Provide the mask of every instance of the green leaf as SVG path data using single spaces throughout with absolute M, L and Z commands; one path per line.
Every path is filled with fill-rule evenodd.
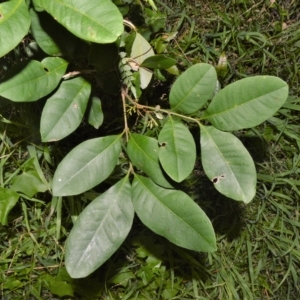
M 170 181 L 165 175 L 159 163 L 158 153 L 159 151 L 158 141 L 156 139 L 135 133 L 131 133 L 127 146 L 127 153 L 130 159 L 134 166 L 146 173 L 155 183 L 166 188 L 172 188 Z
M 48 99 L 42 113 L 40 130 L 43 143 L 44 142 L 48 142 L 57 141 L 65 137 L 74 131 L 80 124 L 84 115 L 88 102 L 91 89 L 91 84 L 82 77 L 76 77 L 62 83 L 56 93 Z
M 103 264 L 120 246 L 128 235 L 133 223 L 134 211 L 131 199 L 131 187 L 127 176 L 101 195 L 93 200 L 84 210 L 80 215 L 66 242 L 66 268 L 72 278 L 79 278 L 87 276 Z
M 22 40 L 24 36 L 28 33 L 30 25 L 30 18 L 27 6 L 24 0 L 12 0 L 0 4 L 0 57 L 4 56 L 6 54 L 17 46 Z
M 16 102 L 28 102 L 35 101 L 45 96 L 54 90 L 59 83 L 68 65 L 66 60 L 59 58 L 53 58 L 49 57 L 44 59 L 40 62 L 33 60 L 15 68 L 4 78 L 0 81 L 0 94 L 1 96 Z
M 82 193 L 94 187 L 103 181 L 110 175 L 117 163 L 119 155 L 121 151 L 121 139 L 122 135 L 115 135 L 87 140 L 76 147 L 62 160 L 58 166 L 53 178 L 53 195 L 58 196 L 74 195 Z
M 28 197 L 32 197 L 39 192 L 43 192 L 47 191 L 47 187 L 43 182 L 36 171 L 34 170 L 30 170 L 25 172 L 24 172 L 20 175 L 14 177 L 11 183 L 12 183 L 10 188 L 15 191 L 21 192 L 28 196 Z
M 176 182 L 180 182 L 186 178 L 192 171 L 194 167 L 196 158 L 196 148 L 195 143 L 193 137 L 187 127 L 180 122 L 175 120 L 171 117 L 169 117 L 159 134 L 158 140 L 160 145 L 159 152 L 159 159 L 161 164 L 163 168 L 170 177 Z
M 140 66 L 141 67 L 151 68 L 158 69 L 166 69 L 170 68 L 176 64 L 176 60 L 171 58 L 164 55 L 154 55 L 144 60 Z
M 117 38 L 123 33 L 123 18 L 117 7 L 109 0 L 91 0 L 87 1 L 77 0 L 42 0 L 40 2 L 45 10 L 49 13 L 60 23 L 72 33 L 82 39 L 97 43 L 111 43 L 117 40 Z
M 205 116 L 215 127 L 221 130 L 230 131 L 253 127 L 259 125 L 273 115 L 284 103 L 288 96 L 288 87 L 287 83 L 277 77 L 271 76 L 256 76 L 243 79 L 235 82 L 227 86 L 223 89 L 215 96 L 207 109 Z
M 65 282 L 67 281 L 58 280 L 55 278 L 52 279 L 51 284 L 49 287 L 50 292 L 60 297 L 65 297 L 67 296 L 74 297 L 74 287 L 71 283 Z
M 103 113 L 101 105 L 101 100 L 97 97 L 93 97 L 91 100 L 91 104 L 89 108 L 88 119 L 87 119 L 89 124 L 93 126 L 96 130 L 97 129 L 102 125 L 103 121 Z
M 133 43 L 130 57 L 130 61 L 131 61 L 138 66 L 140 66 L 144 60 L 148 58 L 149 57 L 154 55 L 154 52 L 151 46 L 148 42 L 141 34 L 137 33 L 135 39 Z M 151 80 L 153 74 L 149 71 L 145 69 L 141 68 L 139 68 L 141 88 L 144 89 L 148 86 Z
M 16 204 L 19 198 L 19 194 L 10 189 L 5 189 L 7 188 L 0 187 L 0 223 L 3 225 L 7 225 L 8 223 L 7 219 L 8 215 L 11 210 Z
M 35 163 L 37 163 L 36 158 L 33 157 L 29 159 L 21 166 L 22 174 L 16 176 L 12 179 L 10 187 L 12 190 L 23 193 L 29 197 L 31 198 L 36 194 L 40 192 L 44 192 L 48 190 L 48 188 L 41 178 L 36 168 Z
M 45 12 L 41 13 L 37 13 L 34 9 L 30 9 L 31 23 L 31 30 L 35 40 L 43 51 L 49 55 L 54 56 L 65 56 L 72 57 L 75 49 L 76 45 L 78 39 L 61 25 L 52 18 L 52 16 Z
M 172 87 L 170 93 L 170 104 L 172 110 L 181 112 L 187 114 L 193 113 L 200 109 L 212 96 L 216 86 L 217 78 L 216 71 L 211 65 L 203 63 L 199 63 L 189 68 L 177 78 Z
M 248 203 L 252 200 L 256 192 L 256 171 L 254 163 L 250 155 L 239 139 L 230 133 L 220 131 L 212 126 L 201 126 L 201 155 L 202 163 L 205 173 L 214 184 L 215 188 L 221 193 L 230 198 Z
M 135 210 L 141 221 L 149 228 L 156 233 L 163 236 L 176 245 L 189 249 L 197 251 L 211 252 L 216 250 L 216 241 L 214 231 L 211 222 L 201 208 L 187 195 L 180 191 L 164 189 L 156 185 L 151 180 L 141 176 L 135 175 L 134 181 L 132 187 L 132 199 Z
M 41 12 L 45 10 L 43 9 L 42 5 L 42 1 L 44 0 L 34 0 L 30 1 L 32 2 L 34 8 L 37 12 Z

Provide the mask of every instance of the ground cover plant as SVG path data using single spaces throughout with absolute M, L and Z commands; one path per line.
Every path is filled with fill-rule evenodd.
M 287 170 L 284 169 L 279 176 L 273 176 L 269 177 L 268 170 L 266 170 L 266 174 L 258 174 L 258 189 L 257 195 L 263 199 L 270 199 L 274 195 L 285 200 L 296 201 L 291 196 L 287 196 L 286 185 L 291 186 L 289 193 L 296 191 L 298 183 L 293 174 L 298 174 L 298 155 L 296 155 L 299 147 L 297 116 L 292 111 L 293 108 L 296 112 L 298 99 L 294 97 L 289 98 L 277 115 L 272 118 L 269 118 L 286 100 L 287 86 L 279 78 L 264 76 L 264 77 L 258 77 L 260 83 L 263 79 L 274 81 L 277 90 L 281 88 L 284 90 L 281 103 L 266 115 L 263 120 L 255 120 L 256 116 L 248 119 L 245 116 L 242 125 L 238 124 L 237 127 L 226 128 L 222 119 L 214 120 L 213 116 L 211 117 L 209 111 L 211 111 L 213 115 L 216 111 L 215 99 L 227 99 L 226 94 L 235 94 L 236 91 L 251 91 L 251 86 L 258 83 L 255 81 L 250 83 L 249 77 L 241 81 L 240 85 L 245 85 L 240 89 L 236 84 L 232 84 L 220 91 L 218 88 L 214 68 L 205 63 L 196 64 L 182 73 L 171 87 L 170 98 L 171 111 L 167 109 L 166 101 L 162 101 L 159 106 L 150 101 L 155 93 L 155 89 L 150 89 L 149 95 L 146 90 L 141 93 L 140 86 L 145 89 L 149 82 L 150 72 L 142 67 L 158 69 L 155 72 L 160 80 L 168 80 L 170 77 L 166 71 L 159 71 L 158 66 L 166 63 L 170 73 L 178 73 L 176 68 L 171 68 L 174 60 L 165 56 L 157 56 L 154 61 L 148 58 L 143 65 L 144 55 L 146 55 L 151 47 L 140 35 L 134 32 L 132 40 L 130 34 L 125 34 L 122 46 L 124 47 L 125 56 L 121 53 L 121 58 L 116 60 L 116 55 L 112 55 L 112 62 L 119 64 L 120 74 L 127 87 L 122 90 L 121 102 L 121 114 L 124 112 L 128 116 L 124 118 L 127 123 L 124 123 L 123 118 L 115 119 L 121 115 L 113 115 L 110 121 L 113 123 L 115 132 L 122 132 L 122 126 L 125 127 L 122 137 L 115 134 L 114 138 L 125 141 L 122 153 L 125 153 L 124 157 L 118 157 L 118 160 L 112 165 L 112 168 L 116 167 L 112 175 L 102 175 L 102 181 L 106 181 L 106 186 L 100 186 L 98 188 L 101 194 L 98 198 L 95 192 L 86 192 L 82 190 L 82 186 L 86 189 L 85 177 L 75 183 L 67 182 L 73 186 L 72 189 L 67 189 L 61 195 L 57 192 L 47 206 L 50 211 L 46 223 L 41 215 L 41 207 L 47 203 L 46 199 L 43 201 L 34 198 L 37 192 L 44 192 L 51 189 L 49 183 L 52 179 L 46 176 L 49 165 L 54 164 L 48 153 L 54 154 L 53 148 L 43 147 L 27 147 L 30 158 L 27 159 L 26 156 L 19 158 L 18 166 L 21 166 L 16 169 L 13 164 L 6 164 L 15 157 L 15 147 L 6 134 L 3 135 L 3 165 L 6 165 L 8 172 L 3 172 L 3 186 L 12 186 L 15 191 L 10 196 L 10 206 L 9 205 L 3 219 L 5 223 L 8 213 L 19 198 L 25 218 L 25 226 L 29 236 L 28 240 L 31 241 L 34 245 L 31 250 L 27 250 L 27 256 L 37 253 L 34 251 L 35 245 L 41 251 L 36 235 L 41 240 L 45 241 L 46 236 L 53 234 L 57 247 L 53 252 L 42 251 L 42 255 L 37 256 L 43 270 L 47 269 L 49 273 L 45 272 L 44 275 L 39 277 L 39 280 L 33 280 L 33 284 L 28 284 L 27 293 L 41 298 L 43 284 L 55 294 L 74 296 L 74 290 L 85 298 L 105 297 L 114 299 L 127 297 L 144 297 L 145 299 L 153 299 L 153 292 L 158 300 L 163 297 L 163 299 L 188 297 L 193 299 L 196 297 L 223 298 L 237 299 L 238 297 L 254 298 L 255 293 L 268 297 L 273 293 L 276 295 L 281 290 L 283 295 L 286 292 L 286 289 L 283 290 L 288 278 L 293 278 L 287 285 L 289 298 L 296 297 L 298 277 L 295 270 L 298 263 L 297 239 L 294 239 L 297 230 L 290 230 L 290 226 L 297 228 L 297 219 L 295 219 L 293 214 L 297 215 L 297 210 L 294 213 L 289 213 L 289 210 L 281 205 L 276 208 L 277 213 L 268 228 L 280 226 L 279 232 L 292 238 L 284 238 L 280 235 L 283 244 L 279 247 L 284 262 L 280 261 L 280 265 L 286 265 L 284 260 L 289 253 L 290 254 L 289 267 L 286 273 L 275 278 L 273 283 L 267 280 L 263 272 L 267 257 L 257 258 L 256 251 L 261 247 L 259 243 L 253 244 L 246 236 L 246 248 L 244 248 L 241 243 L 243 241 L 240 237 L 228 239 L 229 233 L 235 231 L 234 227 L 240 225 L 236 218 L 232 225 L 226 228 L 228 222 L 220 221 L 222 219 L 222 214 L 217 214 L 211 206 L 216 204 L 209 203 L 210 196 L 219 199 L 219 203 L 222 212 L 224 207 L 229 207 L 230 216 L 234 215 L 234 212 L 230 210 L 237 210 L 240 211 L 239 206 L 230 204 L 223 198 L 214 192 L 211 188 L 213 185 L 222 193 L 236 200 L 247 202 L 251 201 L 255 192 L 255 172 L 253 172 L 253 163 L 251 158 L 248 167 L 251 169 L 252 184 L 245 191 L 250 191 L 251 195 L 245 196 L 245 193 L 241 195 L 231 191 L 226 184 L 223 188 L 218 184 L 227 181 L 227 172 L 220 172 L 220 170 L 210 173 L 211 167 L 205 167 L 205 148 L 203 144 L 210 144 L 206 141 L 201 141 L 202 162 L 203 170 L 201 164 L 195 163 L 196 158 L 190 157 L 192 162 L 183 167 L 187 167 L 188 171 L 183 175 L 177 171 L 183 168 L 175 165 L 164 162 L 170 159 L 170 152 L 166 157 L 163 152 L 171 142 L 167 133 L 161 141 L 159 132 L 170 131 L 176 142 L 177 133 L 183 131 L 186 138 L 183 142 L 189 142 L 189 150 L 195 148 L 193 138 L 187 129 L 188 127 L 192 132 L 196 129 L 194 125 L 201 126 L 201 139 L 208 132 L 208 140 L 213 140 L 211 137 L 220 136 L 223 131 L 219 131 L 219 129 L 227 131 L 235 130 L 235 135 L 240 137 L 247 146 L 247 140 L 263 141 L 269 146 L 274 145 L 280 150 L 277 144 L 284 145 L 285 150 L 279 151 L 280 155 L 285 151 L 285 155 L 289 156 L 285 159 L 287 162 Z M 137 230 L 133 227 L 133 234 L 128 237 L 127 241 L 115 257 L 119 257 L 120 253 L 127 253 L 128 266 L 124 265 L 124 257 L 117 262 L 113 260 L 107 263 L 107 272 L 102 281 L 109 285 L 115 282 L 116 287 L 107 291 L 107 286 L 95 288 L 88 291 L 80 283 L 71 279 L 62 266 L 57 274 L 51 274 L 51 268 L 57 269 L 62 259 L 61 248 L 58 250 L 61 231 L 64 227 L 61 227 L 62 216 L 60 214 L 63 211 L 61 207 L 63 202 L 61 196 L 67 196 L 68 205 L 65 206 L 70 210 L 70 215 L 75 223 L 76 217 L 82 209 L 91 199 L 105 200 L 110 192 L 115 197 L 116 189 L 121 189 L 121 183 L 125 183 L 129 174 L 134 172 L 135 178 L 146 184 L 149 191 L 157 192 L 156 199 L 160 200 L 160 194 L 165 193 L 166 189 L 149 186 L 150 183 L 140 175 L 139 169 L 145 173 L 154 181 L 158 179 L 157 177 L 166 179 L 168 176 L 179 183 L 192 172 L 192 175 L 189 176 L 185 183 L 179 186 L 180 189 L 185 189 L 195 199 L 211 218 L 214 220 L 215 231 L 217 232 L 217 238 L 219 234 L 219 240 L 221 244 L 225 241 L 224 248 L 220 248 L 225 254 L 226 247 L 237 249 L 233 256 L 227 253 L 226 260 L 221 259 L 221 262 L 230 267 L 230 271 L 226 272 L 226 268 L 218 272 L 218 277 L 213 278 L 223 286 L 222 282 L 226 281 L 224 288 L 221 287 L 216 289 L 212 287 L 218 287 L 219 285 L 205 285 L 205 281 L 212 280 L 214 272 L 210 272 L 204 267 L 207 264 L 211 266 L 211 271 L 219 268 L 214 264 L 220 262 L 220 257 L 218 257 L 218 252 L 206 256 L 198 256 L 196 261 L 193 257 L 193 254 L 167 243 L 166 241 L 144 230 Z M 45 141 L 58 140 L 67 135 L 80 125 L 84 113 L 81 111 L 77 121 L 69 126 L 62 126 L 66 120 L 59 124 L 57 132 L 53 132 L 54 125 L 63 118 L 62 116 L 55 117 L 52 116 L 60 110 L 54 105 L 61 105 L 62 103 L 55 104 L 55 99 L 64 99 L 66 91 L 72 86 L 72 90 L 76 92 L 76 87 L 80 90 L 76 95 L 71 95 L 74 100 L 79 95 L 79 104 L 71 102 L 73 110 L 87 106 L 80 101 L 80 96 L 83 94 L 83 98 L 87 99 L 87 97 L 85 87 L 88 86 L 87 82 L 105 82 L 107 73 L 112 71 L 104 68 L 94 55 L 102 51 L 107 54 L 107 50 L 100 47 L 96 49 L 91 48 L 88 54 L 89 62 L 95 67 L 92 69 L 86 70 L 84 55 L 81 52 L 85 49 L 86 52 L 88 47 L 84 43 L 80 45 L 80 59 L 77 57 L 81 65 L 72 66 L 72 69 L 64 76 L 64 82 L 61 84 L 62 91 L 55 93 L 47 100 L 46 105 L 43 107 L 42 122 L 41 122 L 41 134 Z M 208 105 L 205 103 L 207 99 L 203 100 L 200 106 L 192 106 L 195 111 L 188 111 L 190 109 L 187 104 L 191 104 L 189 99 L 179 108 L 180 100 L 186 98 L 183 96 L 178 100 L 178 87 L 176 91 L 176 86 L 184 85 L 186 78 L 196 78 L 194 71 L 210 83 L 210 90 L 207 92 L 209 98 L 215 92 L 216 94 Z M 14 259 L 11 259 L 11 252 L 7 252 L 6 264 L 3 265 L 3 269 L 9 266 L 9 271 L 20 276 L 15 280 L 13 276 L 4 277 L 3 293 L 8 291 L 18 294 L 18 289 L 23 286 L 22 280 L 24 280 L 22 273 L 11 269 L 11 265 Z M 84 120 L 97 128 L 103 123 L 103 116 L 106 118 L 105 112 L 102 114 L 102 107 L 99 106 L 100 101 L 95 96 L 91 98 L 90 106 L 88 111 L 94 111 L 95 113 L 87 113 Z M 147 161 L 141 164 L 143 157 L 137 155 L 138 148 L 146 144 L 145 140 L 153 146 L 156 141 L 157 151 L 160 151 L 158 158 L 156 156 L 156 168 L 147 166 Z M 113 247 L 108 247 L 108 252 L 103 257 L 96 255 L 96 260 L 91 266 L 87 266 L 83 273 L 73 273 L 74 278 L 85 276 L 105 261 L 126 237 L 129 225 L 125 232 Z M 5 133 L 9 125 L 11 137 L 14 137 L 22 125 L 22 122 L 13 122 L 4 117 L 2 120 L 4 125 Z M 32 227 L 29 224 L 27 209 L 30 206 L 28 203 L 34 203 L 34 213 L 31 213 L 32 222 L 36 217 L 46 228 L 44 232 L 45 237 L 36 224 Z M 216 67 L 221 82 L 226 85 L 234 73 L 226 70 L 226 65 L 223 69 L 221 63 Z M 73 242 L 71 234 L 69 239 L 69 249 L 74 248 L 78 234 L 81 234 L 88 218 L 79 217 L 78 221 L 82 218 L 82 225 L 73 231 Z M 71 174 L 66 174 L 66 167 L 59 167 L 57 173 L 54 175 L 53 186 L 55 191 L 55 177 L 57 180 L 57 190 L 62 189 L 58 184 L 65 174 L 69 177 L 75 172 L 70 171 Z M 240 252 L 246 251 L 248 272 L 247 269 L 237 270 L 237 259 Z M 187 65 L 189 63 L 188 53 L 189 47 L 195 48 L 195 45 L 191 43 L 184 51 L 182 50 L 186 41 L 181 41 L 181 45 L 178 45 L 178 51 L 180 50 L 184 55 L 182 65 Z M 259 212 L 253 226 L 247 226 L 251 234 L 266 204 L 265 201 L 261 208 L 253 211 L 255 216 Z M 160 48 L 156 45 L 168 47 L 169 42 L 160 38 L 154 41 L 153 47 L 158 53 Z M 31 11 L 32 24 L 34 19 L 36 23 L 32 26 L 33 37 L 37 40 L 38 27 L 34 11 Z M 151 222 L 147 224 L 147 215 L 143 216 L 143 209 L 139 209 L 135 206 L 140 219 L 150 227 L 155 227 Z M 277 235 L 270 235 L 272 238 L 264 255 L 275 246 L 280 246 L 280 243 L 273 242 L 278 239 Z M 139 40 L 139 52 L 127 56 L 126 48 L 135 49 L 137 39 Z M 73 168 L 74 157 L 82 159 L 82 152 L 78 153 L 75 152 L 74 157 L 69 156 L 72 161 L 66 164 L 68 168 Z M 45 55 L 43 53 L 41 58 L 42 63 L 46 63 L 42 66 L 47 74 L 51 66 L 46 64 L 52 61 L 48 59 L 43 60 Z M 55 210 L 57 213 L 56 222 L 50 231 L 48 223 Z M 183 261 L 188 262 L 188 267 L 185 267 L 185 272 L 182 273 L 175 270 Z M 155 15 L 155 7 L 144 12 L 150 20 L 150 10 L 157 20 L 161 20 L 161 15 Z M 22 116 L 22 106 L 14 106 L 12 110 L 14 115 Z M 69 265 L 72 274 L 72 260 L 79 257 L 73 256 L 70 250 L 69 254 Z M 257 126 L 256 129 L 245 129 L 257 125 L 268 118 L 268 125 Z M 181 241 L 175 241 L 175 244 L 193 249 L 189 244 Z M 24 272 L 37 273 L 33 266 L 23 268 Z M 158 174 L 157 161 L 159 160 L 167 175 L 161 171 Z M 17 89 L 10 90 L 19 103 L 18 92 Z M 221 55 L 226 48 L 219 49 L 219 55 L 224 61 L 227 56 Z M 285 184 L 285 190 L 276 191 L 276 186 Z M 29 86 L 22 97 L 26 97 L 26 91 L 30 95 L 28 99 L 37 100 L 31 97 Z M 80 197 L 69 192 L 75 188 L 79 189 L 75 194 L 82 193 Z M 30 47 L 25 48 L 29 52 L 29 55 L 37 55 L 28 50 L 37 45 L 34 43 Z M 202 124 L 203 120 L 208 119 L 214 127 L 207 126 L 207 123 Z M 238 149 L 242 153 L 248 153 L 242 144 Z M 162 235 L 172 241 L 173 235 L 162 233 Z M 42 1 L 35 3 L 39 11 L 43 5 Z M 211 224 L 202 212 L 201 215 L 206 224 Z M 252 263 L 255 256 L 260 262 L 257 266 Z M 130 117 L 130 114 L 138 113 L 140 118 Z M 108 87 L 110 94 L 114 94 L 115 88 Z M 234 139 L 232 134 L 226 135 L 226 139 Z M 215 75 L 210 74 L 209 77 L 204 77 L 208 70 Z M 206 173 L 212 182 L 205 180 L 206 177 L 202 175 Z M 292 218 L 286 218 L 282 213 L 288 213 Z M 198 190 L 200 182 L 203 182 L 202 190 Z M 175 160 L 180 160 L 180 154 L 175 155 Z M 25 66 L 34 69 L 34 63 Z M 166 268 L 164 263 L 167 260 L 170 268 Z M 97 282 L 97 277 L 93 277 L 92 284 Z M 251 281 L 251 288 L 247 288 L 247 282 Z M 264 164 L 261 164 L 261 172 L 264 173 Z M 7 239 L 7 232 L 5 230 L 2 235 Z M 52 99 L 52 109 L 50 104 L 48 105 L 48 100 Z M 82 268 L 75 269 L 74 272 L 81 272 Z M 114 188 L 103 194 L 112 185 Z M 225 101 L 225 112 L 229 101 Z M 225 123 L 232 122 L 232 118 L 226 120 Z M 273 155 L 276 157 L 279 154 L 274 150 Z M 78 75 L 86 76 L 83 81 Z M 276 174 L 277 167 L 271 166 Z M 49 257 L 50 254 L 51 258 L 49 261 L 42 257 Z M 276 201 L 269 201 L 276 207 Z M 113 53 L 116 50 L 111 48 L 108 50 Z M 65 133 L 63 128 L 68 128 L 69 131 Z M 247 96 L 252 93 L 246 93 L 246 100 L 243 101 L 247 102 Z M 114 107 L 117 111 L 115 102 L 110 108 Z M 192 38 L 193 32 L 192 29 L 189 38 Z M 50 93 L 45 89 L 41 93 Z M 136 98 L 142 99 L 136 104 Z M 47 117 L 47 105 L 50 112 Z M 111 128 L 107 124 L 105 128 L 106 130 Z M 255 146 L 251 155 L 255 155 Z M 128 164 L 128 157 L 133 164 Z M 182 14 L 183 17 L 181 23 L 187 15 Z M 96 78 L 93 75 L 95 73 L 100 76 Z M 37 95 L 37 99 L 45 95 Z M 249 154 L 242 156 L 242 160 L 245 156 L 250 157 Z M 133 24 L 128 24 L 132 30 Z M 144 150 L 143 153 L 147 153 L 149 149 Z M 108 163 L 102 158 L 102 163 Z M 291 204 L 289 209 L 295 209 Z M 110 229 L 112 223 L 107 223 Z M 62 62 L 61 59 L 55 60 L 57 62 Z M 160 233 L 158 228 L 153 230 Z M 229 186 L 233 185 L 229 179 Z M 86 210 L 87 213 L 90 206 L 87 206 Z M 68 158 L 62 161 L 61 166 Z M 256 230 L 261 230 L 261 227 L 257 227 Z M 235 153 L 234 148 L 229 149 Z M 276 285 L 274 289 L 269 286 Z M 165 184 L 170 184 L 168 179 Z M 80 258 L 85 257 L 80 253 Z M 241 258 L 241 263 L 246 260 Z M 167 277 L 169 280 L 166 282 L 164 280 Z M 157 137 L 159 143 L 153 137 Z M 216 148 L 223 150 L 220 146 Z M 7 272 L 6 276 L 12 273 Z M 87 281 L 80 281 L 86 284 Z M 209 54 L 209 50 L 204 53 Z M 5 58 L 10 59 L 10 55 Z M 51 86 L 51 81 L 47 87 Z M 38 233 L 32 231 L 36 229 Z M 19 253 L 17 248 L 15 253 Z M 274 266 L 278 263 L 274 261 Z M 296 44 L 297 40 L 292 41 Z M 190 153 L 196 152 L 196 149 Z M 68 86 L 71 81 L 72 85 Z M 173 58 L 177 58 L 176 54 Z M 153 217 L 154 222 L 156 216 Z M 139 228 L 143 228 L 141 224 Z M 134 246 L 136 250 L 133 252 Z M 9 277 L 11 281 L 6 279 Z M 36 65 L 35 67 L 42 68 Z M 27 109 L 26 114 L 30 109 Z M 20 253 L 25 253 L 21 250 Z M 216 59 L 217 55 L 214 53 Z M 147 32 L 144 35 L 147 36 Z M 95 185 L 101 182 L 99 181 Z

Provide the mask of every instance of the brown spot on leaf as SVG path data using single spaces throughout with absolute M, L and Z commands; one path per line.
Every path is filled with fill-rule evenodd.
M 211 181 L 215 184 L 219 183 L 221 179 L 225 178 L 225 174 L 224 174 L 217 176 L 213 178 L 212 179 Z

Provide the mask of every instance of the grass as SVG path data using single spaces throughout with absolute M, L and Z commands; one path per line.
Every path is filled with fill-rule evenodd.
M 182 69 L 196 62 L 207 62 L 217 66 L 222 52 L 227 57 L 228 69 L 218 75 L 223 86 L 238 79 L 252 75 L 265 74 L 278 76 L 287 81 L 292 95 L 276 115 L 259 127 L 236 133 L 248 148 L 255 160 L 258 172 L 257 196 L 248 206 L 227 199 L 216 193 L 199 166 L 190 177 L 186 185 L 187 192 L 197 201 L 210 217 L 217 233 L 218 251 L 211 254 L 196 253 L 179 248 L 150 232 L 136 219 L 134 228 L 120 250 L 97 271 L 86 279 L 74 280 L 69 277 L 63 265 L 64 249 L 64 240 L 72 225 L 72 220 L 94 196 L 89 194 L 63 199 L 52 197 L 40 190 L 31 198 L 18 191 L 20 198 L 17 206 L 10 212 L 8 225 L 0 227 L 0 298 L 5 299 L 203 299 L 300 299 L 300 281 L 298 272 L 300 265 L 300 253 L 299 236 L 300 228 L 299 201 L 300 145 L 299 96 L 300 18 L 297 1 L 204 1 L 167 1 L 155 1 L 168 16 L 166 27 L 166 32 L 178 32 L 175 39 L 171 40 L 167 46 L 168 52 L 179 60 L 179 65 Z M 57 148 L 40 146 L 33 133 L 36 129 L 27 127 L 30 106 L 2 106 L 0 160 L 0 173 L 1 187 L 11 184 L 24 170 L 24 164 L 32 158 L 36 161 L 30 167 L 44 185 L 50 182 L 55 163 L 59 156 Z

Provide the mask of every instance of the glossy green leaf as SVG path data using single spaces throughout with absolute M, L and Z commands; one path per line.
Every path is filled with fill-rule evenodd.
M 97 43 L 111 43 L 117 40 L 117 38 L 123 33 L 123 18 L 117 7 L 116 7 L 112 1 L 108 0 L 91 0 L 87 1 L 77 0 L 42 0 L 40 2 L 45 10 L 49 13 L 60 23 L 71 32 L 82 39 Z
M 122 135 L 115 135 L 92 139 L 91 139 L 84 142 L 75 147 L 59 164 L 53 178 L 53 196 L 59 196 L 74 195 L 82 193 L 94 187 L 103 181 L 110 175 L 117 163 L 119 155 L 121 151 L 121 139 Z
M 19 194 L 10 189 L 5 189 L 7 188 L 0 187 L 0 223 L 3 225 L 7 225 L 8 223 L 7 219 L 8 215 L 11 210 L 16 204 L 19 198 Z
M 206 127 L 201 125 L 201 155 L 202 163 L 205 173 L 214 184 L 215 188 L 221 193 L 230 198 L 248 203 L 252 200 L 256 192 L 256 171 L 254 163 L 249 153 L 238 138 L 237 138 L 232 134 L 227 132 L 223 132 L 211 126 Z
M 66 242 L 66 267 L 71 277 L 76 278 L 85 277 L 91 273 L 99 267 L 116 251 L 126 238 L 132 226 L 134 214 L 134 211 L 131 199 L 131 186 L 127 177 L 126 177 L 113 186 L 107 191 L 92 201 L 79 216 Z
M 89 108 L 88 117 L 87 119 L 89 124 L 93 126 L 96 130 L 97 129 L 102 125 L 104 117 L 101 105 L 101 101 L 98 97 L 94 97 L 91 99 L 91 103 Z
M 288 96 L 288 87 L 287 83 L 277 77 L 271 76 L 256 76 L 243 79 L 235 82 L 227 86 L 223 89 L 215 96 L 207 109 L 205 116 L 215 127 L 221 130 L 230 131 L 253 127 L 259 125 L 273 115 L 284 103 Z
M 166 188 L 172 188 L 171 182 L 164 173 L 159 163 L 159 159 L 158 155 L 159 149 L 158 142 L 156 139 L 146 136 L 140 134 L 132 133 L 130 136 L 127 147 L 127 153 L 130 159 L 134 166 L 146 173 L 155 183 Z
M 40 62 L 33 60 L 15 68 L 0 81 L 0 94 L 1 96 L 16 102 L 28 102 L 35 101 L 47 95 L 55 89 L 59 83 L 68 65 L 67 61 L 61 58 L 55 58 L 49 57 L 44 59 Z
M 131 61 L 139 67 L 142 63 L 143 61 L 149 57 L 154 55 L 154 52 L 151 46 L 148 42 L 141 34 L 137 33 L 135 39 L 133 43 L 129 62 Z M 141 88 L 144 89 L 148 86 L 151 80 L 153 74 L 149 71 L 145 69 L 141 68 L 137 68 L 140 74 L 140 78 Z
M 11 0 L 0 4 L 0 58 L 6 54 L 17 46 L 22 40 L 24 36 L 28 33 L 30 25 L 30 18 L 27 6 L 24 0 Z
M 33 9 L 30 10 L 31 22 L 31 30 L 35 40 L 38 44 L 41 49 L 47 54 L 53 56 L 63 56 L 72 57 L 78 38 L 76 37 L 56 21 L 52 17 L 52 16 L 45 12 L 41 13 L 38 13 Z
M 142 62 L 141 67 L 151 68 L 158 69 L 166 69 L 170 68 L 176 64 L 176 60 L 171 58 L 164 55 L 155 55 L 146 59 Z
M 170 104 L 172 110 L 181 112 L 187 114 L 193 113 L 200 109 L 212 96 L 216 86 L 217 79 L 217 75 L 215 69 L 211 65 L 203 63 L 198 63 L 189 68 L 177 78 L 172 87 L 170 93 Z
M 80 124 L 84 115 L 88 102 L 91 90 L 91 84 L 82 77 L 77 77 L 63 82 L 55 93 L 47 101 L 42 113 L 40 130 L 43 143 L 44 142 L 48 142 L 57 141 L 67 136 L 75 130 Z
M 166 173 L 176 182 L 180 182 L 186 178 L 192 171 L 194 167 L 196 158 L 196 148 L 195 143 L 193 137 L 187 127 L 179 121 L 175 120 L 170 116 L 168 120 L 165 124 L 159 134 L 158 140 L 160 145 L 159 152 L 159 159 L 162 166 Z
M 135 175 L 132 187 L 132 199 L 135 210 L 141 221 L 149 228 L 156 233 L 163 236 L 176 245 L 189 249 L 197 251 L 211 252 L 216 250 L 216 241 L 214 231 L 211 222 L 203 211 L 189 196 L 182 192 L 162 188 L 153 183 L 152 180 L 141 176 Z

